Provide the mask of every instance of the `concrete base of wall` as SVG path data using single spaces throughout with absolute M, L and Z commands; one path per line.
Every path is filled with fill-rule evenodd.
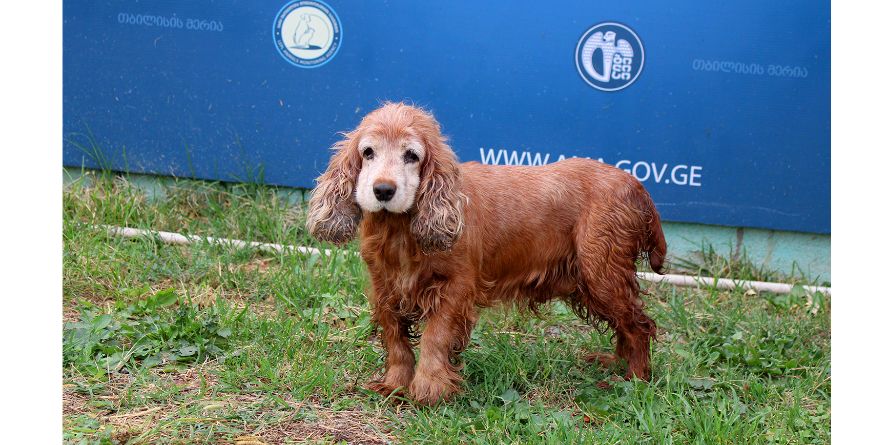
M 744 255 L 754 264 L 788 275 L 797 276 L 801 275 L 811 282 L 822 283 L 830 282 L 831 261 L 830 235 L 780 231 L 751 228 L 740 228 L 686 223 L 664 222 L 663 227 L 668 244 L 668 258 L 695 258 L 703 246 L 710 246 L 716 253 L 725 257 Z
M 750 228 L 743 228 L 672 222 L 664 222 L 663 227 L 668 244 L 668 259 L 696 259 L 703 246 L 724 257 L 745 255 L 754 264 L 788 275 L 803 276 L 808 280 L 819 284 L 830 282 L 831 260 L 831 242 L 829 234 L 814 234 Z M 167 177 L 136 174 L 126 175 L 130 182 L 145 190 L 149 197 L 163 196 L 165 187 L 175 183 L 176 179 Z M 302 202 L 308 197 L 305 189 L 279 188 L 291 202 Z M 81 178 L 83 172 L 79 169 L 65 168 L 63 173 L 65 185 Z

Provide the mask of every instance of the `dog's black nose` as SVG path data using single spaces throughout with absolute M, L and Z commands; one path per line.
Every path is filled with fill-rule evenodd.
M 380 183 L 373 186 L 373 191 L 375 196 L 379 201 L 384 202 L 390 201 L 393 197 L 396 191 L 396 186 L 392 184 L 386 183 Z

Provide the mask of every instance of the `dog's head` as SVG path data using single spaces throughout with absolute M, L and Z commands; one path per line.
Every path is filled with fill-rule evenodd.
M 368 114 L 355 130 L 343 134 L 344 138 L 334 146 L 335 152 L 325 173 L 319 177 L 309 203 L 307 227 L 316 238 L 341 244 L 353 239 L 363 213 L 386 212 L 411 215 L 411 231 L 421 250 L 427 253 L 449 250 L 460 235 L 463 224 L 462 206 L 465 198 L 461 191 L 460 172 L 456 156 L 447 144 L 439 125 L 432 115 L 422 109 L 400 103 L 386 103 L 381 107 Z

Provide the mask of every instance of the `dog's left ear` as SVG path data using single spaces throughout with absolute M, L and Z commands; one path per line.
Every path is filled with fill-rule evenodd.
M 450 250 L 460 236 L 464 223 L 463 206 L 467 198 L 461 191 L 461 172 L 456 155 L 446 143 L 446 139 L 441 133 L 439 125 L 431 115 L 421 112 L 413 121 L 413 127 L 422 137 L 426 150 L 426 158 L 421 170 L 421 183 L 416 197 L 415 212 L 411 221 L 411 231 L 423 254 Z

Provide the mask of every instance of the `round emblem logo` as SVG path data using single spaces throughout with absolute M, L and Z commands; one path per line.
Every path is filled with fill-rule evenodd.
M 642 71 L 645 57 L 643 45 L 636 33 L 625 25 L 614 22 L 605 22 L 593 26 L 582 35 L 575 50 L 575 63 L 581 77 L 590 85 L 599 90 L 606 91 L 617 91 L 625 88 L 630 85 L 638 78 Z
M 340 49 L 342 36 L 342 29 L 340 21 L 334 10 L 327 4 L 319 0 L 294 0 L 282 7 L 275 18 L 273 31 L 274 39 L 279 54 L 293 65 L 304 68 L 316 68 L 329 62 Z

